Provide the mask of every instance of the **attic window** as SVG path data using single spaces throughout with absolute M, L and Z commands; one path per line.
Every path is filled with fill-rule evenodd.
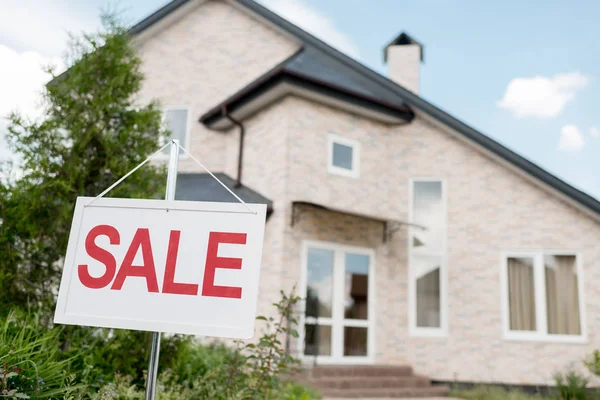
M 359 177 L 359 168 L 360 146 L 358 141 L 345 138 L 333 134 L 329 135 L 328 158 L 328 171 L 333 174 L 357 178 Z

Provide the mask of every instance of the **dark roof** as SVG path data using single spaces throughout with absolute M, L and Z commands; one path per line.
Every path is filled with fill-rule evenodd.
M 130 28 L 129 33 L 133 35 L 140 33 L 172 12 L 176 10 L 183 5 L 191 1 L 192 0 L 173 0 L 150 15 L 135 25 Z
M 304 49 L 286 63 L 285 68 L 291 72 L 311 77 L 322 82 L 326 82 L 330 84 L 364 96 L 383 103 L 406 109 L 406 102 L 391 91 L 384 87 L 373 85 L 370 79 L 360 72 L 348 67 L 341 61 L 328 56 L 321 50 L 314 47 L 304 47 Z
M 236 202 L 239 201 L 224 188 L 211 176 L 207 173 L 180 173 L 177 177 L 175 200 L 218 202 Z M 242 185 L 236 189 L 234 179 L 223 173 L 213 173 L 216 177 L 245 202 L 253 204 L 267 204 L 267 215 L 270 215 L 273 210 L 273 202 L 257 192 L 246 186 Z
M 302 42 L 306 58 L 310 57 L 311 62 L 304 62 L 300 59 L 296 60 L 294 72 L 304 72 L 308 76 L 318 75 L 320 80 L 324 77 L 335 82 L 342 82 L 356 92 L 371 93 L 398 104 L 405 104 L 430 116 L 499 157 L 597 214 L 600 214 L 600 201 L 577 189 L 523 157 L 471 127 L 405 88 L 372 70 L 357 61 L 335 49 L 264 7 L 252 0 L 234 0 L 268 22 L 287 32 Z M 190 0 L 175 0 L 132 28 L 132 33 L 139 33 Z M 318 64 L 335 67 L 335 77 L 326 71 L 322 71 L 317 68 Z
M 338 72 L 345 67 L 335 60 L 326 57 L 318 50 L 311 47 L 302 49 L 277 66 L 200 117 L 200 122 L 210 126 L 224 117 L 224 107 L 230 114 L 280 84 L 285 83 L 325 95 L 395 118 L 400 121 L 409 122 L 414 118 L 413 112 L 391 92 L 368 86 L 368 79 L 356 72 L 351 70 L 344 74 Z
M 387 62 L 387 51 L 388 47 L 392 46 L 401 45 L 407 45 L 414 44 L 420 46 L 420 61 L 423 62 L 424 60 L 424 45 L 417 41 L 405 32 L 403 32 L 397 36 L 386 45 L 383 52 L 384 56 L 384 62 Z

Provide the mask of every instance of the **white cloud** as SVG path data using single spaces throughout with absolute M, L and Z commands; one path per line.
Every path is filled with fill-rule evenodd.
M 2 90 L 0 97 L 0 116 L 4 117 L 11 111 L 18 109 L 27 115 L 34 115 L 38 111 L 37 102 L 39 95 L 43 86 L 51 77 L 44 71 L 44 66 L 51 65 L 59 66 L 62 65 L 61 60 L 57 58 L 50 58 L 44 57 L 35 52 L 18 52 L 6 46 L 0 44 L 0 58 L 3 62 L 0 65 L 0 86 Z
M 583 148 L 584 144 L 585 144 L 583 135 L 580 131 L 575 125 L 570 124 L 562 127 L 558 147 L 558 149 L 564 151 L 577 151 Z
M 505 91 L 503 99 L 497 103 L 499 107 L 509 110 L 517 117 L 527 117 L 550 118 L 556 116 L 562 111 L 566 104 L 574 99 L 577 90 L 585 87 L 589 81 L 587 77 L 578 72 L 574 72 L 555 75 L 550 78 L 541 76 L 537 76 L 530 78 L 515 78 L 508 85 Z
M 59 58 L 46 58 L 35 52 L 18 52 L 6 46 L 0 44 L 0 86 L 1 90 L 0 95 L 0 158 L 5 158 L 9 155 L 4 138 L 8 122 L 6 118 L 11 111 L 19 110 L 25 117 L 37 117 L 40 112 L 40 94 L 44 84 L 51 78 L 43 69 L 44 66 L 52 64 L 58 67 L 62 65 Z
M 589 133 L 591 137 L 596 138 L 600 137 L 600 129 L 599 129 L 596 127 L 592 127 L 589 129 Z
M 322 40 L 348 55 L 356 59 L 360 57 L 358 46 L 353 41 L 350 37 L 338 29 L 332 20 L 317 10 L 300 0 L 259 0 L 259 2 L 281 16 Z
M 79 33 L 83 30 L 90 31 L 99 25 L 99 8 L 91 7 L 85 2 L 74 2 L 66 0 L 0 0 L 0 25 L 0 43 L 8 46 L 19 51 L 30 50 L 49 57 L 60 56 L 66 48 L 68 36 L 67 32 Z

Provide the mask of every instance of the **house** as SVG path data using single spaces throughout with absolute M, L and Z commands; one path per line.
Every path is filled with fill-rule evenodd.
M 143 58 L 146 79 L 141 98 L 161 100 L 172 132 L 191 153 L 248 201 L 268 204 L 258 312 L 266 314 L 282 289 L 288 291 L 296 285 L 307 300 L 300 315 L 302 336 L 289 347 L 310 365 L 379 366 L 378 375 L 393 367 L 406 368 L 437 381 L 490 382 L 526 385 L 552 384 L 552 373 L 576 364 L 600 344 L 595 333 L 600 327 L 600 203 L 430 103 L 419 96 L 419 68 L 424 59 L 424 46 L 404 32 L 382 48 L 390 72 L 387 77 L 372 71 L 251 0 L 174 0 L 130 29 Z M 177 198 L 189 200 L 236 201 L 220 188 L 189 158 L 181 158 Z

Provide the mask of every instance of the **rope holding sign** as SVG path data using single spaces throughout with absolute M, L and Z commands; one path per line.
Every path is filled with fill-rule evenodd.
M 158 154 L 162 152 L 167 146 L 176 145 L 186 154 L 199 165 L 214 179 L 248 209 L 250 213 L 257 215 L 257 213 L 248 206 L 248 204 L 237 195 L 219 179 L 205 166 L 189 152 L 175 140 L 172 139 L 155 152 L 149 156 L 142 162 L 135 167 L 105 190 L 97 196 L 88 204 L 84 207 L 90 207 L 97 199 L 101 198 L 121 183 L 128 177 L 135 172 Z
M 252 214 L 256 215 L 257 213 L 250 208 L 242 199 L 231 190 L 220 180 L 198 160 L 183 147 L 178 143 L 177 144 L 180 149 L 199 165 L 213 178 L 220 184 L 231 194 L 249 210 Z

